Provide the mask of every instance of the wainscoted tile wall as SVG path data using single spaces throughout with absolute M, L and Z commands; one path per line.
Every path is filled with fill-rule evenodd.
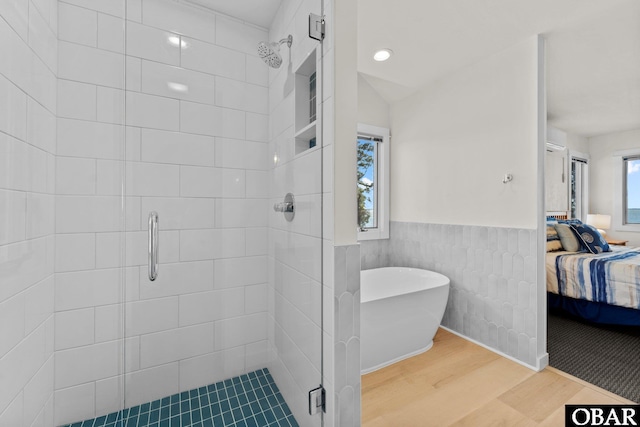
M 0 1 L 0 426 L 53 426 L 54 358 L 54 262 L 55 240 L 54 232 L 55 190 L 54 186 L 56 143 L 57 0 Z
M 60 0 L 60 20 L 58 104 L 58 149 L 56 183 L 56 362 L 55 373 L 57 425 L 116 411 L 122 404 L 135 405 L 266 367 L 268 355 L 268 211 L 269 73 L 255 51 L 258 41 L 268 39 L 268 30 L 172 0 L 90 2 L 85 0 Z M 146 230 L 148 213 L 159 212 L 161 265 L 158 279 L 152 283 L 147 276 Z M 123 217 L 121 193 L 126 193 Z
M 336 426 L 356 427 L 360 426 L 361 416 L 361 386 L 360 363 L 360 245 L 351 245 L 349 246 L 338 246 L 334 248 L 334 291 L 333 295 L 335 315 L 334 336 L 334 390 L 335 412 L 334 418 Z
M 473 226 L 391 222 L 390 240 L 368 241 L 361 243 L 362 269 L 390 266 L 399 266 L 429 269 L 447 275 L 451 281 L 450 295 L 442 324 L 449 328 L 525 363 L 536 367 L 538 334 L 537 327 L 537 234 L 537 230 Z

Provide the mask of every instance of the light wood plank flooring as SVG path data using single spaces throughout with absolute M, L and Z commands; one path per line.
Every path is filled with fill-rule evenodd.
M 564 426 L 564 404 L 611 404 L 632 403 L 627 400 L 550 367 L 538 373 L 442 329 L 438 329 L 432 350 L 362 377 L 362 426 L 367 427 L 436 427 L 455 426 L 490 427 L 527 427 L 536 426 L 547 427 Z

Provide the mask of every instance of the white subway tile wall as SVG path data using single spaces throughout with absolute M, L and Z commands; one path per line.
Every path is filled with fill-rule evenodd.
M 0 64 L 0 269 L 0 391 L 0 425 L 14 426 L 53 425 L 54 377 L 54 342 L 55 184 L 56 154 L 57 32 L 57 0 L 20 0 L 1 2 L 0 9 Z
M 64 0 L 59 3 L 58 98 L 55 225 L 59 245 L 55 260 L 57 278 L 55 295 L 57 352 L 55 423 L 61 424 L 117 410 L 123 399 L 129 406 L 221 380 L 267 364 L 268 193 L 268 68 L 258 60 L 255 45 L 270 36 L 266 30 L 169 0 L 127 2 L 126 17 L 123 1 L 107 5 L 83 0 Z M 147 279 L 147 215 L 154 210 L 160 214 L 161 267 L 157 281 Z M 125 336 L 126 368 L 115 365 Z M 83 407 L 69 403 L 79 395 L 88 402 Z M 41 234 L 46 230 L 23 226 L 32 233 Z M 26 103 L 18 91 L 16 102 Z M 23 132 L 20 122 L 10 121 Z M 125 213 L 122 217 L 123 190 Z
M 462 334 L 531 366 L 536 366 L 538 358 L 544 356 L 537 354 L 537 286 L 536 260 L 537 256 L 537 230 L 471 226 L 392 222 L 389 240 L 361 242 L 363 269 L 391 266 L 400 266 L 422 268 L 439 272 L 450 278 L 451 286 L 449 298 L 442 325 Z
M 333 189 L 322 186 L 322 158 L 328 172 L 332 161 L 321 149 L 293 157 L 293 98 L 288 81 L 289 71 L 319 45 L 305 34 L 308 13 L 320 13 L 320 0 L 283 2 L 270 31 L 170 0 L 96 2 L 88 0 L 17 0 L 0 4 L 0 55 L 11 60 L 0 62 L 0 186 L 0 263 L 10 273 L 0 288 L 0 425 L 57 425 L 115 411 L 123 404 L 134 405 L 240 374 L 268 365 L 300 425 L 320 425 L 320 416 L 307 416 L 307 391 L 321 383 L 321 337 L 332 343 L 333 301 L 325 305 L 325 326 L 321 314 L 323 238 L 325 248 L 332 246 L 330 229 L 323 232 L 321 209 Z M 146 220 L 151 209 L 160 212 L 161 267 L 159 280 L 150 283 L 146 275 Z M 256 45 L 260 40 L 278 40 L 291 32 L 295 37 L 291 55 L 283 49 L 284 65 L 278 70 L 269 70 L 257 56 Z M 290 191 L 297 196 L 296 222 L 288 224 L 268 207 Z M 333 382 L 333 353 L 325 350 L 325 380 Z M 321 124 L 331 130 L 331 118 Z
M 264 158 L 268 163 L 268 177 L 259 172 L 246 171 L 247 197 L 264 191 L 267 181 L 270 185 L 269 192 L 268 236 L 259 236 L 260 243 L 268 241 L 268 271 L 269 279 L 267 292 L 268 312 L 271 319 L 268 330 L 271 358 L 270 371 L 295 417 L 301 426 L 320 426 L 321 416 L 308 414 L 308 393 L 322 382 L 322 281 L 323 246 L 322 223 L 322 147 L 294 156 L 294 107 L 293 74 L 297 68 L 320 44 L 308 37 L 307 24 L 309 13 L 321 14 L 321 0 L 295 0 L 282 3 L 275 17 L 268 36 L 268 41 L 278 41 L 292 34 L 293 42 L 290 51 L 284 43 L 281 48 L 283 63 L 279 69 L 269 69 L 267 90 L 263 90 L 264 77 L 255 72 L 257 68 L 266 66 L 251 56 L 246 59 L 247 93 L 258 101 L 247 115 L 247 137 L 251 136 L 256 141 L 268 141 Z M 255 49 L 247 34 L 244 38 L 230 39 L 221 33 L 238 25 L 229 19 L 218 22 L 217 33 L 218 41 L 224 40 L 228 47 L 245 51 Z M 236 155 L 239 147 L 227 143 L 215 147 L 228 156 L 223 160 L 239 166 L 253 164 L 258 159 Z M 272 205 L 283 201 L 289 191 L 295 195 L 295 219 L 287 223 L 283 214 L 270 209 Z M 223 90 L 217 90 L 216 99 L 226 99 L 240 88 L 226 83 Z M 269 122 L 269 134 L 258 133 L 265 116 Z M 228 102 L 238 103 L 243 100 L 233 97 Z M 220 161 L 218 150 L 216 161 Z

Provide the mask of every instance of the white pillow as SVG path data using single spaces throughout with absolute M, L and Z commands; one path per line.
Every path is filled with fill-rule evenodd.
M 565 250 L 569 252 L 576 252 L 580 251 L 582 246 L 577 237 L 569 225 L 559 223 L 554 226 L 560 239 L 562 245 Z

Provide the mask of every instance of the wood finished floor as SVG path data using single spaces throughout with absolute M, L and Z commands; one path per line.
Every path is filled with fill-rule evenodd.
M 458 426 L 481 427 L 560 427 L 564 426 L 564 404 L 619 404 L 632 402 L 552 368 L 548 368 L 538 373 L 442 329 L 438 329 L 432 349 L 424 353 L 362 377 L 362 427 L 432 427 Z

